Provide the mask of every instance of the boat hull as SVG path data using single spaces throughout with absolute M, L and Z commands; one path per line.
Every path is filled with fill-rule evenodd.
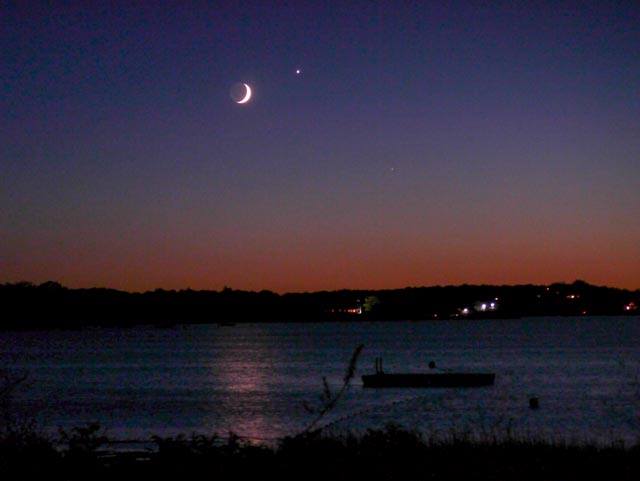
M 494 384 L 495 378 L 495 374 L 491 373 L 445 373 L 423 374 L 383 374 L 362 375 L 363 387 L 370 388 L 466 388 L 490 386 Z

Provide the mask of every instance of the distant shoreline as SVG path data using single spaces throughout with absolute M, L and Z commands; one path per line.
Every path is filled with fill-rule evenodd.
M 523 317 L 614 316 L 640 314 L 640 291 L 590 285 L 582 280 L 569 284 L 496 286 L 482 285 L 439 286 L 381 290 L 348 290 L 277 294 L 269 291 L 252 292 L 226 288 L 220 291 L 196 291 L 192 290 L 170 291 L 159 289 L 142 293 L 131 293 L 107 288 L 71 289 L 54 282 L 37 285 L 29 283 L 0 284 L 0 329 L 78 329 L 89 326 L 122 327 L 146 325 L 165 327 L 181 324 L 219 324 L 223 327 L 238 323 L 380 321 L 490 319 L 515 319 Z

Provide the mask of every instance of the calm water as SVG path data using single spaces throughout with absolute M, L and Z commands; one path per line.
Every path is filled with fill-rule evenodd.
M 258 438 L 272 438 L 298 432 L 312 419 L 303 407 L 303 401 L 314 403 L 322 391 L 322 375 L 337 388 L 352 351 L 360 343 L 366 345 L 358 366 L 358 376 L 345 399 L 327 420 L 335 430 L 381 427 L 390 421 L 440 434 L 462 429 L 506 431 L 509 424 L 517 432 L 568 439 L 635 440 L 640 436 L 640 386 L 640 317 L 571 319 L 555 318 L 489 321 L 239 325 L 225 328 L 214 325 L 177 327 L 173 329 L 142 328 L 41 332 L 0 332 L 0 366 L 29 374 L 29 382 L 20 395 L 20 406 L 38 411 L 47 426 L 69 426 L 99 420 L 113 437 L 141 438 L 154 434 L 167 435 L 181 432 L 224 433 L 230 430 L 242 435 Z M 375 356 L 384 356 L 386 371 L 421 371 L 432 358 L 442 368 L 494 371 L 497 375 L 495 387 L 466 390 L 362 390 L 359 374 L 372 371 Z M 536 412 L 528 409 L 528 398 L 538 395 L 541 407 Z

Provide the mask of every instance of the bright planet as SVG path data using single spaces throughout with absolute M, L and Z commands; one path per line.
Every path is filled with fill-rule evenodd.
M 526 1 L 257 1 L 109 2 L 108 8 L 88 8 L 83 2 L 0 2 L 0 479 L 202 481 L 211 473 L 242 479 L 383 481 L 397 479 L 591 480 L 640 480 L 640 0 Z

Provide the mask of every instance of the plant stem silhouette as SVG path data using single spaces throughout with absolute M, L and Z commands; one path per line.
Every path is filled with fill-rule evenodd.
M 305 407 L 308 411 L 317 414 L 312 421 L 300 434 L 305 435 L 313 432 L 323 418 L 334 408 L 345 393 L 355 375 L 357 365 L 357 361 L 365 345 L 360 344 L 353 352 L 343 378 L 343 383 L 339 391 L 334 395 L 331 390 L 326 377 L 322 377 L 323 385 L 323 392 L 321 398 L 321 402 L 320 406 L 314 409 L 305 404 Z

